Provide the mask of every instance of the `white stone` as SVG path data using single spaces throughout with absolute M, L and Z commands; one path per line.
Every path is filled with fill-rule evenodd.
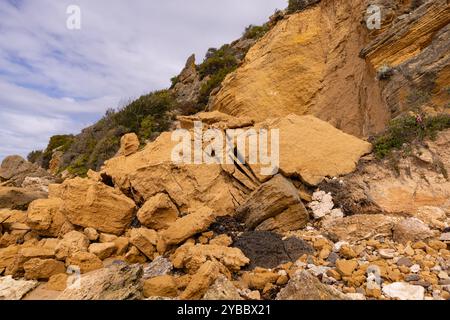
M 396 251 L 392 249 L 380 249 L 379 252 L 380 256 L 385 259 L 393 259 L 395 257 Z
M 421 269 L 420 265 L 414 264 L 416 265 L 414 265 L 410 267 L 410 271 L 413 273 L 418 273 L 422 270 Z
M 383 293 L 387 296 L 391 298 L 403 300 L 424 300 L 425 293 L 425 289 L 421 286 L 417 286 L 411 285 L 406 283 L 396 282 L 383 287 Z
M 308 207 L 313 211 L 313 215 L 316 220 L 320 219 L 330 214 L 333 208 L 334 208 L 334 204 L 333 199 L 330 193 L 327 193 L 323 191 L 318 191 L 313 194 L 312 198 L 312 202 L 308 204 Z
M 441 280 L 445 280 L 449 278 L 448 273 L 444 271 L 440 271 L 442 272 L 439 272 L 438 276 Z
M 335 243 L 333 247 L 333 252 L 338 253 L 336 252 L 340 252 L 342 246 L 347 245 L 349 245 L 349 243 L 345 241 L 340 241 L 336 243 Z
M 14 280 L 11 276 L 7 276 L 0 279 L 0 300 L 20 300 L 24 296 L 30 291 L 37 287 L 39 283 L 36 281 Z
M 446 241 L 450 242 L 450 233 L 443 233 L 440 238 L 441 241 Z

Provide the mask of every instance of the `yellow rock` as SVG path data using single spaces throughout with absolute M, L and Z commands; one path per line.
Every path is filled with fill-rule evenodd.
M 356 0 L 346 2 L 322 2 L 317 5 L 299 13 L 291 15 L 276 24 L 274 28 L 251 48 L 246 57 L 243 65 L 225 79 L 220 91 L 211 103 L 211 109 L 237 116 L 246 116 L 258 121 L 274 117 L 281 117 L 293 113 L 300 115 L 311 114 L 331 123 L 349 133 L 357 135 L 363 135 L 382 129 L 389 115 L 384 109 L 379 89 L 374 77 L 365 61 L 357 56 L 365 44 L 366 32 L 356 17 L 361 17 L 367 6 L 365 1 Z
M 152 297 L 175 297 L 178 295 L 178 291 L 177 284 L 175 280 L 172 276 L 167 275 L 161 276 L 150 279 L 144 281 L 143 288 L 143 293 L 145 298 Z
M 336 263 L 336 270 L 343 276 L 351 276 L 358 266 L 358 262 L 355 260 L 337 260 Z

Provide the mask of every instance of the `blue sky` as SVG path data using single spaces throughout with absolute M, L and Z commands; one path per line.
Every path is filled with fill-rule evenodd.
M 262 24 L 275 10 L 286 6 L 286 0 L 118 0 L 0 0 L 0 160 L 11 154 L 27 155 L 31 150 L 44 148 L 52 134 L 77 133 L 100 118 L 108 108 L 115 108 L 125 101 L 151 91 L 169 86 L 171 77 L 179 73 L 189 55 L 195 52 L 198 61 L 202 59 L 207 49 L 229 42 L 239 37 L 248 24 Z M 78 5 L 81 10 L 81 30 L 69 30 L 66 26 L 67 15 L 66 10 L 69 5 Z

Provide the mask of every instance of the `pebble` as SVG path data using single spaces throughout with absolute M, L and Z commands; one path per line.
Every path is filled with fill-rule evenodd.
M 396 251 L 392 249 L 380 249 L 379 252 L 380 256 L 385 259 L 393 259 L 395 257 Z
M 418 273 L 422 270 L 421 269 L 420 265 L 414 264 L 416 265 L 414 265 L 410 267 L 410 271 L 413 273 Z
M 440 271 L 442 272 L 439 272 L 438 276 L 441 280 L 445 280 L 449 279 L 448 273 L 444 271 Z
M 336 261 L 339 259 L 339 255 L 337 253 L 333 252 L 331 252 L 326 261 L 330 263 L 331 266 L 335 266 Z
M 420 281 L 420 279 L 421 279 L 419 275 L 415 274 L 410 274 L 405 277 L 405 281 L 407 282 L 411 282 Z
M 448 233 L 443 233 L 440 238 L 441 241 L 450 242 L 450 232 Z
M 333 247 L 333 252 L 338 253 L 341 249 L 341 247 L 345 245 L 349 245 L 349 243 L 345 241 L 341 241 L 336 243 L 335 243 Z
M 424 300 L 425 296 L 425 291 L 423 287 L 400 282 L 397 282 L 392 284 L 383 286 L 383 293 L 390 298 L 394 298 L 402 300 Z
M 402 257 L 404 258 L 400 258 L 397 262 L 398 267 L 399 266 L 412 267 L 414 263 L 412 262 L 410 258 Z

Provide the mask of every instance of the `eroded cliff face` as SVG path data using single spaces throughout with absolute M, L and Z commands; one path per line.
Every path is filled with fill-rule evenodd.
M 250 50 L 243 66 L 225 80 L 222 89 L 212 103 L 210 108 L 235 115 L 239 114 L 253 117 L 257 120 L 263 120 L 275 116 L 282 116 L 292 113 L 301 114 L 312 114 L 349 133 L 360 136 L 382 129 L 390 116 L 381 98 L 381 92 L 375 80 L 375 73 L 358 54 L 368 39 L 368 33 L 362 22 L 366 8 L 366 2 L 361 0 L 348 2 L 331 0 L 322 2 L 299 13 L 288 16 Z
M 434 109 L 441 107 L 449 97 L 445 85 L 448 81 L 448 39 L 449 7 L 446 0 L 417 2 L 405 1 L 371 1 L 361 0 L 351 1 L 325 0 L 298 13 L 287 16 L 250 50 L 243 65 L 225 80 L 219 93 L 210 101 L 210 108 L 234 115 L 249 116 L 258 121 L 294 113 L 302 115 L 312 114 L 353 135 L 365 136 L 381 132 L 392 117 L 423 102 L 423 96 L 429 97 Z M 367 7 L 372 4 L 380 5 L 382 15 L 382 29 L 369 31 L 365 22 Z M 391 79 L 377 80 L 377 74 L 383 66 L 393 72 Z

